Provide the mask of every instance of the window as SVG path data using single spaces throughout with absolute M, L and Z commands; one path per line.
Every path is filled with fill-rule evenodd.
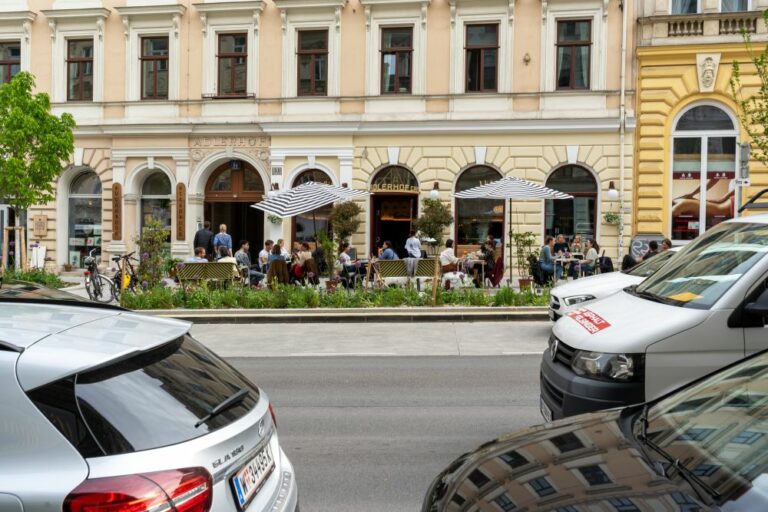
M 722 0 L 721 7 L 721 12 L 741 12 L 749 10 L 749 0 Z
M 493 501 L 499 508 L 503 512 L 509 512 L 515 510 L 516 506 L 509 496 L 505 493 L 495 498 Z
M 734 185 L 736 165 L 737 130 L 731 118 L 723 109 L 710 105 L 699 105 L 685 112 L 677 122 L 673 136 L 671 228 L 673 240 L 682 241 L 694 239 L 708 229 L 734 216 Z
M 694 14 L 698 12 L 698 0 L 672 0 L 671 9 L 671 14 Z
M 315 243 L 315 240 L 318 233 L 322 232 L 326 233 L 330 232 L 330 214 L 334 205 L 330 204 L 293 217 L 294 228 L 293 233 L 293 240 L 297 242 L 305 242 L 309 243 L 311 248 Z M 330 177 L 323 171 L 315 169 L 310 169 L 304 171 L 295 178 L 292 185 L 294 187 L 308 182 L 312 182 L 324 184 L 332 184 Z
M 693 469 L 693 473 L 697 476 L 702 477 L 707 477 L 713 474 L 719 469 L 720 465 L 702 463 L 698 465 Z
M 168 99 L 169 59 L 169 42 L 168 37 L 146 37 L 141 39 L 141 99 Z
M 20 71 L 21 53 L 21 46 L 19 42 L 5 42 L 0 44 L 0 84 L 7 83 Z
M 733 438 L 732 438 L 730 442 L 735 444 L 750 445 L 754 444 L 757 441 L 764 437 L 763 433 L 745 430 L 740 433 Z
M 496 199 L 468 199 L 456 198 L 456 250 L 457 256 L 462 256 L 467 253 L 479 249 L 481 244 L 485 242 L 487 235 L 492 235 L 495 240 L 502 241 L 505 210 L 505 201 Z M 501 180 L 501 174 L 493 168 L 485 166 L 473 166 L 462 173 L 456 183 L 456 193 L 478 186 Z
M 726 407 L 743 408 L 751 408 L 755 407 L 757 403 L 765 399 L 766 395 L 749 393 L 745 393 L 734 397 L 727 401 L 725 404 Z
M 83 268 L 83 259 L 88 256 L 91 249 L 101 248 L 102 225 L 102 187 L 99 177 L 92 170 L 87 170 L 74 178 L 71 185 L 68 203 L 69 233 L 69 239 L 67 263 L 76 268 Z
M 693 427 L 695 428 L 690 428 L 676 438 L 677 441 L 701 441 L 705 440 L 708 436 L 715 432 L 715 429 L 711 428 L 707 428 Z
M 500 455 L 501 459 L 512 468 L 520 467 L 528 463 L 527 459 L 515 451 L 511 451 Z
M 476 469 L 469 474 L 468 479 L 479 489 L 483 488 L 487 484 L 491 481 L 483 472 L 478 469 Z
M 171 183 L 168 177 L 162 172 L 155 172 L 146 179 L 142 187 L 141 206 L 141 226 L 142 230 L 147 221 L 153 219 L 158 220 L 163 223 L 164 227 L 169 230 L 171 229 Z
M 399 27 L 397 28 L 382 28 L 381 58 L 381 94 L 409 94 L 412 90 L 413 44 L 413 27 Z
M 672 492 L 671 496 L 675 503 L 679 506 L 678 510 L 681 512 L 697 512 L 702 510 L 702 507 L 691 497 L 686 494 L 679 492 Z
M 561 506 L 554 510 L 554 512 L 578 512 L 577 508 L 571 505 L 567 505 L 565 506 Z
M 589 89 L 590 79 L 591 20 L 557 20 L 557 58 L 556 71 L 557 89 Z
M 544 476 L 530 481 L 529 484 L 536 494 L 540 497 L 545 497 L 556 493 L 556 491 Z
M 604 485 L 613 483 L 608 476 L 598 465 L 593 465 L 580 468 L 578 468 L 579 471 L 590 486 Z
M 609 502 L 617 512 L 641 512 L 634 503 L 633 503 L 631 499 L 623 497 L 616 497 L 608 499 Z
M 563 233 L 567 238 L 579 233 L 585 239 L 594 238 L 596 234 L 597 202 L 598 185 L 591 172 L 581 166 L 567 165 L 556 169 L 547 179 L 546 186 L 553 189 L 572 195 L 574 199 L 556 200 L 549 199 L 545 200 L 545 234 L 555 236 Z
M 328 30 L 300 30 L 298 34 L 298 96 L 327 96 L 328 64 Z
M 452 499 L 450 500 L 460 506 L 464 504 L 466 501 L 460 494 L 456 493 L 452 496 Z
M 247 34 L 244 33 L 240 34 L 219 34 L 218 58 L 218 96 L 232 96 L 241 97 L 246 95 L 247 81 Z
M 564 453 L 584 448 L 583 443 L 571 432 L 554 437 L 549 440 L 561 453 Z
M 93 59 L 94 51 L 93 40 L 71 40 L 67 41 L 67 67 L 68 71 L 67 76 L 67 82 L 68 86 L 67 99 L 70 101 L 93 101 L 93 85 L 94 81 L 93 66 Z
M 465 46 L 466 54 L 466 92 L 493 92 L 497 90 L 498 53 L 499 49 L 498 38 L 498 24 L 484 24 L 482 25 L 466 25 L 466 32 Z
M 713 398 L 710 396 L 705 396 L 705 397 L 693 399 L 682 402 L 670 411 L 674 413 L 681 412 L 685 412 L 692 411 L 697 409 L 704 404 Z

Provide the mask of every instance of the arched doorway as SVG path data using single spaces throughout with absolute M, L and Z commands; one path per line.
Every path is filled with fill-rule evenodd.
M 233 243 L 233 251 L 237 251 L 237 246 L 242 239 L 250 242 L 252 256 L 263 246 L 264 236 L 264 221 L 263 212 L 251 207 L 253 203 L 261 201 L 266 190 L 262 179 L 258 172 L 248 163 L 240 160 L 233 160 L 216 168 L 209 178 L 205 190 L 205 202 L 204 211 L 205 219 L 211 221 L 213 231 L 218 232 L 219 224 L 226 224 L 228 232 L 232 237 Z
M 492 235 L 503 254 L 503 237 L 505 206 L 505 200 L 485 199 L 466 199 L 456 198 L 455 243 L 456 255 L 460 257 L 469 252 L 478 250 L 481 244 L 485 242 L 487 235 Z M 459 177 L 455 187 L 457 193 L 471 188 L 493 182 L 503 178 L 500 172 L 488 166 L 480 165 L 466 169 Z
M 386 241 L 390 241 L 396 253 L 401 257 L 405 256 L 404 245 L 418 211 L 419 186 L 417 178 L 407 168 L 400 166 L 390 166 L 382 169 L 376 174 L 371 182 L 371 244 L 371 248 L 373 253 Z
M 598 185 L 592 173 L 587 169 L 578 165 L 565 165 L 552 172 L 546 182 L 546 187 L 572 195 L 573 199 L 561 200 L 545 199 L 545 235 L 556 236 L 562 233 L 569 242 L 574 235 L 579 234 L 586 239 L 595 237 L 598 199 Z
M 311 248 L 315 250 L 315 238 L 317 233 L 324 232 L 328 232 L 330 228 L 329 216 L 334 205 L 327 205 L 309 212 L 293 217 L 292 222 L 292 240 L 300 243 L 305 242 L 309 243 Z M 331 179 L 324 171 L 317 169 L 307 169 L 299 174 L 293 181 L 292 187 L 311 182 L 326 184 L 333 184 Z
M 683 112 L 674 126 L 671 199 L 671 238 L 675 241 L 691 240 L 713 226 L 734 216 L 736 153 L 738 131 L 733 119 L 725 110 L 717 106 L 706 104 L 700 104 Z
M 102 232 L 102 185 L 98 175 L 93 171 L 88 169 L 83 171 L 73 179 L 70 185 L 68 203 L 68 244 L 67 263 L 76 268 L 82 268 L 84 260 L 92 249 L 101 248 Z

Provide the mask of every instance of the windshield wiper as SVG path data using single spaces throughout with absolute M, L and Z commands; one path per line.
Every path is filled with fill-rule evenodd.
M 632 286 L 625 289 L 625 290 L 634 295 L 651 301 L 669 305 L 674 305 L 679 304 L 679 301 L 658 295 L 648 291 L 641 291 L 637 290 L 637 284 Z
M 212 418 L 220 414 L 231 407 L 240 403 L 248 396 L 249 390 L 244 388 L 242 388 L 227 398 L 219 404 L 211 409 L 208 414 L 199 420 L 194 426 L 196 428 Z
M 647 434 L 649 405 L 645 404 L 637 421 L 640 422 L 641 431 L 638 439 L 644 444 L 663 457 L 669 463 L 666 467 L 662 464 L 654 465 L 664 477 L 670 479 L 672 475 L 668 470 L 672 468 L 676 469 L 678 473 L 707 505 L 714 505 L 721 497 L 720 493 L 696 475 L 676 458 L 648 438 Z M 701 493 L 701 489 L 705 492 L 706 496 Z

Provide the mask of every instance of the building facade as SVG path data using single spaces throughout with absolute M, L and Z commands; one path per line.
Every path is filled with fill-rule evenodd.
M 739 123 L 737 106 L 730 85 L 734 61 L 740 63 L 743 87 L 739 92 L 746 98 L 755 93 L 759 83 L 744 43 L 742 29 L 750 34 L 757 52 L 763 49 L 768 35 L 762 12 L 768 5 L 764 0 L 703 0 L 699 1 L 671 0 L 667 2 L 644 1 L 640 6 L 638 55 L 638 124 L 636 134 L 635 232 L 662 235 L 681 245 L 716 224 L 737 214 L 738 206 L 768 184 L 768 173 L 764 166 L 752 159 L 750 163 L 750 186 L 739 187 L 736 178 L 740 163 L 739 144 L 749 142 L 749 137 Z
M 490 234 L 503 241 L 509 229 L 597 238 L 610 255 L 617 256 L 620 231 L 629 240 L 632 220 L 625 214 L 621 226 L 604 222 L 604 213 L 619 209 L 605 194 L 611 186 L 621 192 L 625 209 L 633 206 L 634 76 L 632 62 L 635 34 L 631 5 L 607 0 L 522 2 L 511 0 L 242 0 L 219 1 L 161 0 L 14 0 L 0 5 L 0 43 L 12 69 L 30 70 L 37 78 L 38 88 L 51 94 L 54 112 L 71 112 L 77 120 L 75 155 L 56 183 L 56 200 L 29 213 L 39 221 L 30 241 L 44 244 L 58 270 L 65 264 L 78 267 L 87 251 L 101 246 L 104 257 L 131 251 L 146 218 L 160 219 L 171 229 L 170 252 L 177 258 L 191 254 L 193 235 L 205 220 L 226 225 L 235 240 L 248 239 L 255 250 L 267 239 L 308 240 L 327 224 L 327 208 L 282 223 L 249 207 L 271 190 L 284 190 L 309 179 L 370 190 L 374 195 L 361 204 L 366 220 L 351 241 L 365 255 L 386 239 L 400 249 L 423 200 L 435 189 L 457 219 L 446 235 L 456 239 L 460 256 Z M 511 218 L 504 202 L 453 199 L 453 193 L 504 176 L 518 176 L 574 194 L 574 200 L 515 202 Z

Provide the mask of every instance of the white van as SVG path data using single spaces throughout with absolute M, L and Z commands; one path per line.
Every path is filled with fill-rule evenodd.
M 768 214 L 731 220 L 717 225 L 677 253 L 657 272 L 638 284 L 571 312 L 556 322 L 541 364 L 541 412 L 547 420 L 650 400 L 768 346 Z

